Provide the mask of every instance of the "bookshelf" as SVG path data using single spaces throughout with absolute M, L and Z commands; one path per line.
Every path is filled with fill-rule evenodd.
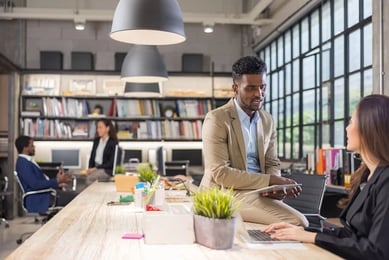
M 206 113 L 215 107 L 225 103 L 233 93 L 227 91 L 231 76 L 223 75 L 216 77 L 202 74 L 198 75 L 186 75 L 170 76 L 168 81 L 161 86 L 162 92 L 157 96 L 128 96 L 124 91 L 125 83 L 121 81 L 119 75 L 99 73 L 88 74 L 82 73 L 53 73 L 41 72 L 26 72 L 22 74 L 20 93 L 20 122 L 19 133 L 34 137 L 35 140 L 91 140 L 95 134 L 95 121 L 102 117 L 110 119 L 114 122 L 118 130 L 118 136 L 120 140 L 129 141 L 201 141 L 202 122 Z M 94 113 L 96 108 L 100 110 L 99 114 Z

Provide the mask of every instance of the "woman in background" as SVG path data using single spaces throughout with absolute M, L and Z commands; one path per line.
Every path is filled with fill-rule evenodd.
M 96 123 L 96 136 L 93 142 L 93 145 L 89 161 L 89 165 L 87 171 L 87 185 L 88 185 L 97 180 L 108 180 L 113 174 L 113 167 L 115 152 L 115 147 L 118 143 L 118 140 L 116 130 L 111 121 L 107 119 L 99 119 Z
M 270 233 L 272 238 L 296 240 L 315 244 L 340 256 L 347 259 L 389 259 L 389 182 L 389 97 L 382 95 L 370 95 L 361 100 L 354 112 L 347 128 L 347 149 L 359 153 L 362 159 L 361 167 L 353 174 L 349 203 L 340 215 L 340 220 L 344 227 L 325 229 L 321 233 L 306 232 L 303 228 L 285 223 L 277 223 L 269 225 L 263 231 Z

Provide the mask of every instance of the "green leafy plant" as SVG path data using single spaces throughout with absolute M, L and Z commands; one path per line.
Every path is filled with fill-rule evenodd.
M 237 194 L 235 194 L 232 188 L 227 189 L 214 187 L 206 190 L 200 190 L 194 194 L 193 200 L 194 214 L 210 218 L 225 219 L 231 219 L 238 210 L 239 210 L 242 200 Z
M 148 163 L 140 163 L 136 168 L 137 173 L 138 171 L 139 176 L 139 180 L 142 182 L 146 182 L 152 184 L 153 180 L 155 179 L 157 175 L 153 169 L 152 164 Z
M 125 167 L 121 165 L 117 165 L 115 168 L 115 174 L 125 174 Z

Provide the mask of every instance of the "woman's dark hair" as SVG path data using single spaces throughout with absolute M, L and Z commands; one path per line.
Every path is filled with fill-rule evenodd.
M 236 84 L 236 81 L 240 79 L 244 74 L 261 74 L 266 73 L 267 69 L 266 63 L 259 58 L 254 56 L 247 56 L 241 58 L 235 62 L 232 66 L 232 76 L 234 84 Z
M 29 146 L 30 140 L 32 140 L 32 138 L 28 136 L 22 135 L 23 136 L 19 136 L 15 141 L 15 146 L 19 154 L 23 152 L 23 148 L 24 148 L 28 146 Z
M 357 127 L 360 137 L 361 147 L 361 151 L 373 155 L 379 162 L 378 166 L 389 166 L 389 155 L 388 151 L 389 143 L 389 97 L 384 95 L 370 95 L 361 99 L 361 100 L 356 108 L 356 115 Z M 350 199 L 361 183 L 366 181 L 369 174 L 369 170 L 363 162 L 360 167 L 353 173 L 350 186 Z
M 109 132 L 108 134 L 110 139 L 116 140 L 115 141 L 117 144 L 118 142 L 117 131 L 115 126 L 113 125 L 112 121 L 108 119 L 103 118 L 96 121 L 96 125 L 100 122 L 101 122 L 107 127 L 109 127 Z M 96 137 L 98 136 L 96 130 Z

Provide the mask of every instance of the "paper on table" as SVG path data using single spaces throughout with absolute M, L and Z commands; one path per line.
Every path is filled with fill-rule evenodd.
M 250 191 L 245 193 L 245 194 L 260 193 L 276 191 L 285 190 L 291 189 L 300 186 L 302 186 L 302 184 L 285 184 L 281 185 L 275 185 L 269 186 L 262 188 Z

